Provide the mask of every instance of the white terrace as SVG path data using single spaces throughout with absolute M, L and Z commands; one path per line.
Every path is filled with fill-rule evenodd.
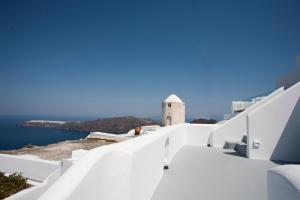
M 120 200 L 144 200 L 151 199 L 155 200 L 170 199 L 261 199 L 295 199 L 300 197 L 299 193 L 300 167 L 287 165 L 282 169 L 269 170 L 277 165 L 269 159 L 294 162 L 300 161 L 299 146 L 300 115 L 299 107 L 300 82 L 287 90 L 279 89 L 275 91 L 266 98 L 223 124 L 207 125 L 183 124 L 165 127 L 133 139 L 115 144 L 97 148 L 90 151 L 77 161 L 64 173 L 64 165 L 47 178 L 39 178 L 46 181 L 39 185 L 14 196 L 8 199 L 73 200 L 91 199 Z M 19 166 L 21 170 L 30 172 L 29 177 L 41 173 L 39 165 L 25 170 L 25 164 L 15 163 L 15 167 Z M 10 162 L 8 156 L 1 160 L 2 166 Z M 169 166 L 169 170 L 164 170 L 164 166 Z
M 137 138 L 92 150 L 77 162 L 40 197 L 41 200 L 64 199 L 109 199 L 135 200 L 152 199 L 156 200 L 165 199 L 262 199 L 282 199 L 282 193 L 286 200 L 290 196 L 300 198 L 298 190 L 300 184 L 295 184 L 295 179 L 300 181 L 300 173 L 292 175 L 291 180 L 288 175 L 290 165 L 286 165 L 283 171 L 269 170 L 277 165 L 269 160 L 276 160 L 294 162 L 300 161 L 299 145 L 300 137 L 299 133 L 300 127 L 300 104 L 299 100 L 300 88 L 300 82 L 286 90 L 282 88 L 275 91 L 266 98 L 223 124 L 217 125 L 200 125 L 184 124 L 165 127 Z M 235 150 L 223 150 L 224 146 Z M 238 156 L 237 151 L 246 156 L 244 157 Z M 164 170 L 165 165 L 169 166 L 169 170 Z
M 277 165 L 284 162 L 290 162 L 295 163 L 300 161 L 300 81 L 287 89 L 279 88 L 261 101 L 255 104 L 224 123 L 213 125 L 182 124 L 164 127 L 133 139 L 91 150 L 83 156 L 68 169 L 64 163 L 51 174 L 47 178 L 37 177 L 44 180 L 42 186 L 34 187 L 10 198 L 16 200 L 32 199 L 49 200 L 94 200 L 98 199 L 109 200 L 143 200 L 210 199 L 214 200 L 221 199 L 285 200 L 300 199 L 300 165 Z M 1 168 L 5 164 L 15 162 L 8 158 L 0 157 Z M 42 172 L 37 168 L 32 167 L 30 172 L 32 176 Z M 24 171 L 29 170 L 19 163 L 13 163 Z
M 235 151 L 216 148 L 210 148 L 192 145 L 186 145 L 176 154 L 171 163 L 169 170 L 166 170 L 152 198 L 154 200 L 167 200 L 165 199 L 180 200 L 187 199 L 191 200 L 206 199 L 217 200 L 221 199 L 240 200 L 248 200 L 267 199 L 267 185 L 266 176 L 269 169 L 278 165 L 270 161 L 248 159 L 239 155 Z

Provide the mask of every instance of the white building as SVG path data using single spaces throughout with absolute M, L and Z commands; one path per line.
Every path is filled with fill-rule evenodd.
M 241 112 L 252 106 L 265 98 L 268 95 L 262 95 L 254 97 L 249 100 L 245 101 L 232 101 L 231 109 L 231 113 L 225 114 L 224 115 L 224 120 L 228 120 L 235 116 Z
M 162 104 L 162 126 L 167 126 L 172 125 L 185 123 L 185 104 L 179 97 L 174 94 L 173 94 L 166 98 Z
M 42 182 L 40 185 L 27 189 L 8 198 L 7 200 L 99 200 L 165 200 L 202 199 L 217 200 L 221 199 L 240 200 L 300 200 L 300 81 L 289 87 L 280 87 L 260 101 L 252 105 L 232 118 L 221 124 L 194 124 L 184 123 L 184 104 L 175 94 L 168 97 L 163 104 L 163 124 L 172 126 L 163 127 L 138 137 L 118 143 L 92 149 L 83 155 L 69 167 L 69 163 L 50 163 L 0 154 L 0 170 L 10 173 L 15 171 L 22 172 L 25 176 Z M 169 169 L 164 171 L 165 161 L 167 161 Z M 294 75 L 287 83 L 295 82 Z

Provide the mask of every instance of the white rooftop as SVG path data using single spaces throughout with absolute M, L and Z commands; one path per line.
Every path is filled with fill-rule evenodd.
M 178 102 L 182 103 L 183 102 L 179 97 L 174 94 L 172 94 L 163 101 L 166 103 Z
M 282 84 L 288 88 L 280 87 L 265 98 L 238 114 L 233 118 L 221 124 L 194 124 L 184 123 L 158 128 L 147 134 L 114 144 L 92 149 L 79 159 L 67 170 L 68 165 L 61 165 L 57 170 L 57 163 L 55 177 L 46 183 L 43 189 L 30 190 L 26 195 L 32 195 L 36 198 L 29 198 L 25 195 L 22 200 L 28 199 L 51 200 L 98 200 L 99 198 L 107 200 L 183 200 L 195 200 L 202 199 L 217 200 L 221 199 L 240 200 L 291 200 L 300 199 L 300 165 L 288 165 L 281 166 L 269 160 L 276 160 L 288 163 L 300 163 L 299 145 L 300 137 L 300 83 L 296 76 L 289 79 L 284 78 Z M 5 165 L 9 169 L 24 166 L 32 172 L 34 168 L 30 167 L 22 160 L 18 162 L 7 155 L 0 156 L 0 168 Z M 182 102 L 182 100 L 173 93 L 163 103 Z M 46 170 L 34 170 L 34 172 L 41 172 Z M 290 84 L 298 80 L 295 85 Z M 169 170 L 163 170 L 168 166 Z
M 175 156 L 169 166 L 169 169 L 165 171 L 163 176 L 151 200 L 181 200 L 185 199 L 194 200 L 203 199 L 218 200 L 222 199 L 239 200 L 267 200 L 267 179 L 266 181 L 267 172 L 269 169 L 278 165 L 268 160 L 254 160 L 239 156 L 235 151 L 216 148 L 214 148 L 195 146 L 188 145 L 190 146 L 184 146 Z

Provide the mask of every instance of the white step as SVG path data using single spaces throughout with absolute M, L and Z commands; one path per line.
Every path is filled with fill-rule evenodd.
M 236 145 L 234 150 L 239 153 L 239 154 L 243 156 L 247 156 L 247 144 L 243 142 L 238 142 Z
M 225 143 L 223 147 L 225 149 L 233 149 L 234 150 L 236 146 L 236 144 L 240 141 L 238 140 L 228 140 L 226 141 L 225 142 Z

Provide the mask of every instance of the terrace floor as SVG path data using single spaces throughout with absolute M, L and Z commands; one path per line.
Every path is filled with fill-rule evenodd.
M 186 199 L 191 200 L 207 199 L 214 200 L 226 199 L 235 200 L 267 200 L 267 185 L 266 180 L 267 170 L 278 165 L 270 161 L 254 160 L 245 158 L 240 156 L 231 150 L 220 149 L 216 148 L 192 146 L 185 146 L 176 154 L 170 165 L 168 170 L 166 170 L 151 200 L 182 200 Z

